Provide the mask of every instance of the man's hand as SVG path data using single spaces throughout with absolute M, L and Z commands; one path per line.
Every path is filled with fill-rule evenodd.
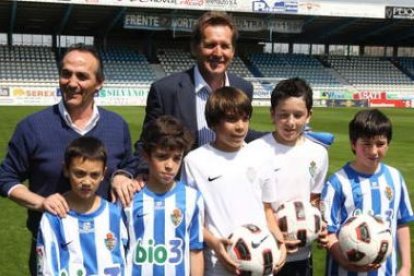
M 62 218 L 66 217 L 66 216 L 70 209 L 68 204 L 65 199 L 61 194 L 57 193 L 56 193 L 44 198 L 44 199 L 41 205 L 41 209 L 48 212 L 58 216 Z
M 132 200 L 135 193 L 140 191 L 144 185 L 143 177 L 139 175 L 136 179 L 132 179 L 124 174 L 116 174 L 111 180 L 111 201 L 114 202 L 119 199 L 123 207 L 128 207 Z

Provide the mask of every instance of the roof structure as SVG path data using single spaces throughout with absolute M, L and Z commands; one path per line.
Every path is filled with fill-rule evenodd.
M 52 3 L 9 1 L 0 1 L 0 32 L 10 34 L 14 33 L 37 34 L 93 36 L 97 38 L 126 37 L 125 38 L 135 37 L 141 33 L 150 31 L 124 29 L 124 18 L 127 13 L 134 13 L 141 12 L 186 15 L 201 15 L 201 10 L 184 10 L 156 9 L 116 6 L 92 5 L 77 5 L 65 3 Z M 294 20 L 303 20 L 304 24 L 301 33 L 297 34 L 289 33 L 279 33 L 273 32 L 270 37 L 269 32 L 247 33 L 241 33 L 241 39 L 271 40 L 277 42 L 325 44 L 367 45 L 388 46 L 414 46 L 414 20 L 402 19 L 359 18 L 345 17 L 336 17 L 305 15 L 273 14 L 260 15 L 272 18 Z M 165 38 L 165 32 L 152 31 L 154 36 L 162 34 Z

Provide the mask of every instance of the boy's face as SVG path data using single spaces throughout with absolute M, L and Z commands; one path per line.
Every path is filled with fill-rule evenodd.
M 183 150 L 170 150 L 157 147 L 152 151 L 150 157 L 146 153 L 145 156 L 149 166 L 149 177 L 148 182 L 152 185 L 164 187 L 164 185 L 168 187 L 174 183 L 175 179 L 180 167 L 183 156 Z
M 100 184 L 104 177 L 105 170 L 104 163 L 98 160 L 93 160 L 83 159 L 80 157 L 75 157 L 69 166 L 65 168 L 65 174 L 69 179 L 71 185 L 71 189 L 74 194 L 79 198 L 83 199 L 87 199 L 93 197 Z
M 227 116 L 218 123 L 218 125 L 214 126 L 213 129 L 216 135 L 214 146 L 222 151 L 231 152 L 239 150 L 243 146 L 245 138 L 247 134 L 249 126 L 249 118 L 247 115 L 242 117 L 238 116 Z
M 298 140 L 301 136 L 303 131 L 304 126 L 309 122 L 311 115 L 307 110 L 305 101 L 303 97 L 290 97 L 286 99 L 281 100 L 275 108 L 271 110 L 271 117 L 276 129 L 276 140 L 282 144 L 291 146 L 295 145 Z
M 389 145 L 388 140 L 385 136 L 377 136 L 372 138 L 358 138 L 354 144 L 352 144 L 352 148 L 355 153 L 355 161 L 352 163 L 356 170 L 367 173 L 373 173 L 377 170 L 378 166 L 381 161 L 385 156 L 388 150 Z

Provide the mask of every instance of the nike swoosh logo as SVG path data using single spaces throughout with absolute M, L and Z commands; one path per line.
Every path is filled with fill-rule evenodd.
M 223 176 L 221 175 L 214 177 L 208 177 L 208 181 L 210 181 L 210 182 L 215 180 Z
M 66 243 L 62 243 L 61 245 L 62 247 L 66 247 L 70 245 L 73 241 L 70 241 Z
M 258 242 L 257 243 L 252 241 L 251 244 L 252 248 L 254 249 L 259 247 L 268 237 L 268 235 L 266 236 L 261 240 Z

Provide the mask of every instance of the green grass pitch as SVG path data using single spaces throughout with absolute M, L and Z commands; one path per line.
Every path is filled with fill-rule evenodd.
M 0 275 L 28 275 L 27 263 L 30 240 L 29 234 L 25 227 L 26 211 L 9 200 L 0 198 Z M 414 130 L 413 125 L 414 109 L 383 109 L 384 113 L 390 117 L 393 123 L 394 129 L 393 139 L 385 162 L 399 169 L 403 174 L 407 183 L 410 194 L 411 202 L 414 203 L 414 148 L 413 144 Z M 317 131 L 328 131 L 334 133 L 336 138 L 334 143 L 329 150 L 330 162 L 330 173 L 338 169 L 347 161 L 353 158 L 348 141 L 347 130 L 347 125 L 357 110 L 350 108 L 315 108 L 311 122 L 313 129 Z M 0 159 L 3 160 L 9 140 L 18 121 L 33 112 L 42 109 L 42 107 L 6 107 L 2 106 L 0 124 Z M 141 129 L 144 112 L 144 107 L 110 107 L 109 109 L 118 113 L 124 117 L 129 124 L 133 142 L 137 139 Z M 272 130 L 268 108 L 262 107 L 255 107 L 252 121 L 252 128 L 259 130 Z M 322 250 L 314 248 L 314 275 L 323 275 L 325 254 Z M 414 256 L 414 228 L 411 224 L 411 256 Z

